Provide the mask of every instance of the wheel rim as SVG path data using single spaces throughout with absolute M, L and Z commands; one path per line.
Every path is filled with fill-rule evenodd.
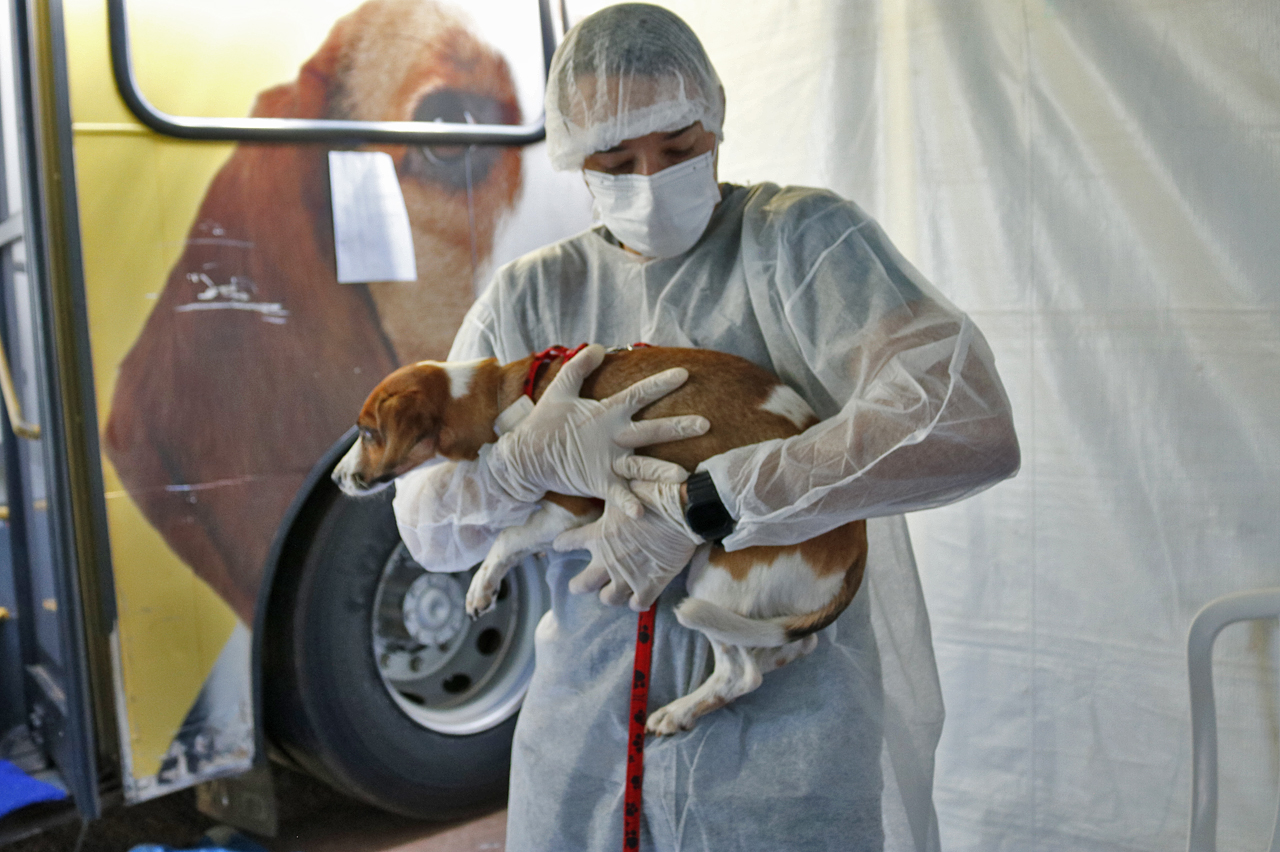
M 401 542 L 385 563 L 376 591 L 371 618 L 372 652 L 383 684 L 392 700 L 415 724 L 440 733 L 463 736 L 490 729 L 509 718 L 519 708 L 533 671 L 533 640 L 536 623 L 544 609 L 538 559 L 526 559 L 506 575 L 494 609 L 472 622 L 463 610 L 466 590 L 476 569 L 451 574 L 427 572 L 411 558 Z

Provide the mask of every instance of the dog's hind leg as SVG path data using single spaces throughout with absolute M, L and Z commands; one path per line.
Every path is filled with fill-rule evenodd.
M 505 528 L 499 535 L 471 581 L 465 600 L 466 613 L 475 619 L 494 607 L 502 580 L 511 568 L 527 555 L 545 550 L 558 534 L 594 520 L 591 515 L 578 515 L 555 503 L 544 501 L 523 525 Z
M 647 720 L 646 731 L 658 735 L 669 735 L 692 727 L 697 718 L 719 708 L 759 687 L 762 675 L 752 650 L 712 640 L 711 644 L 714 655 L 714 669 L 711 675 L 695 690 L 655 711 Z

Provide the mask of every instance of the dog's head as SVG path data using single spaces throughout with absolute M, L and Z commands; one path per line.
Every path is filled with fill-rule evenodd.
M 318 51 L 302 66 L 297 80 L 261 93 L 253 114 L 373 121 L 439 121 L 463 124 L 519 124 L 522 119 L 512 75 L 505 58 L 474 35 L 462 18 L 432 0 L 370 0 L 337 22 Z M 367 147 L 388 153 L 393 158 L 412 228 L 418 275 L 417 282 L 370 282 L 368 286 L 382 326 L 401 363 L 443 356 L 474 294 L 474 265 L 488 262 L 498 221 L 512 208 L 521 183 L 521 149 L 509 146 L 434 146 L 383 144 Z M 333 240 L 328 217 L 327 180 L 310 180 L 320 244 Z M 328 162 L 317 148 L 313 168 L 324 170 Z
M 334 470 L 333 479 L 345 493 L 355 496 L 373 493 L 382 489 L 396 477 L 419 465 L 436 457 L 445 408 L 450 399 L 449 378 L 444 369 L 436 362 L 421 362 L 395 370 L 375 387 L 365 402 L 357 420 L 358 438 Z
M 358 439 L 336 467 L 332 478 L 347 495 L 358 496 L 380 491 L 395 478 L 436 457 L 452 459 L 476 458 L 481 445 L 494 439 L 492 406 L 485 406 L 479 397 L 490 384 L 475 378 L 498 367 L 493 359 L 465 363 L 419 362 L 395 370 L 377 385 L 366 400 L 357 419 Z
M 353 120 L 446 122 L 464 124 L 518 124 L 522 119 L 510 70 L 503 57 L 472 34 L 463 20 L 431 0 L 370 0 L 335 25 L 324 45 L 303 67 L 298 83 L 303 89 L 314 88 L 327 117 Z M 430 147 L 388 144 L 375 147 L 393 155 L 411 214 L 424 203 L 434 209 L 443 203 L 459 208 L 447 217 L 458 238 L 471 239 L 466 211 L 468 176 L 473 190 L 486 190 L 476 201 L 477 229 L 491 235 L 489 224 L 512 199 L 519 183 L 520 150 L 501 146 L 476 146 L 468 154 L 464 147 Z

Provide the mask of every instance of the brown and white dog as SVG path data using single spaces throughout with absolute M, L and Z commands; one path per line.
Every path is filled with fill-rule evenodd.
M 852 600 L 861 583 L 867 552 L 865 521 L 855 521 L 793 546 L 760 546 L 727 553 L 718 543 L 698 548 L 687 577 L 688 597 L 675 610 L 681 624 L 708 636 L 716 659 L 713 673 L 697 689 L 652 713 L 646 725 L 650 733 L 667 734 L 689 729 L 699 717 L 759 687 L 763 675 L 813 650 L 817 631 L 832 623 Z M 483 444 L 496 440 L 495 421 L 520 396 L 534 356 L 502 366 L 494 358 L 468 363 L 424 361 L 395 370 L 372 391 L 358 417 L 360 437 L 332 474 L 344 492 L 354 495 L 370 494 L 414 467 L 437 456 L 455 460 L 476 459 Z M 688 382 L 638 413 L 641 419 L 700 413 L 711 421 L 711 429 L 702 436 L 651 446 L 639 452 L 692 470 L 705 459 L 735 447 L 795 435 L 817 421 L 810 407 L 777 377 L 741 358 L 708 350 L 650 347 L 609 354 L 581 388 L 583 398 L 603 399 L 644 378 L 676 366 L 689 370 Z M 594 521 L 600 514 L 600 501 L 548 493 L 540 509 L 524 525 L 504 530 L 473 578 L 467 597 L 467 610 L 474 618 L 490 606 L 503 576 L 525 554 L 546 549 L 558 533 Z M 559 367 L 557 362 L 536 383 L 532 398 L 538 399 Z

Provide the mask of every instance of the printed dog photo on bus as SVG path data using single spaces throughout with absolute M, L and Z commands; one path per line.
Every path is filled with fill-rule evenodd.
M 239 144 L 208 187 L 184 246 L 140 334 L 121 364 L 103 436 L 104 449 L 130 495 L 170 547 L 233 608 L 243 622 L 251 624 L 264 561 L 277 525 L 312 467 L 349 426 L 350 414 L 380 377 L 402 363 L 444 355 L 475 291 L 474 277 L 492 253 L 496 229 L 515 202 L 521 186 L 521 148 L 492 146 L 426 148 L 415 145 L 365 146 L 391 156 L 410 221 L 418 280 L 337 283 L 327 147 L 319 144 Z M 338 21 L 293 81 L 260 92 L 251 115 L 265 117 L 520 124 L 521 112 L 511 71 L 505 58 L 483 42 L 457 13 L 430 0 L 371 0 Z

